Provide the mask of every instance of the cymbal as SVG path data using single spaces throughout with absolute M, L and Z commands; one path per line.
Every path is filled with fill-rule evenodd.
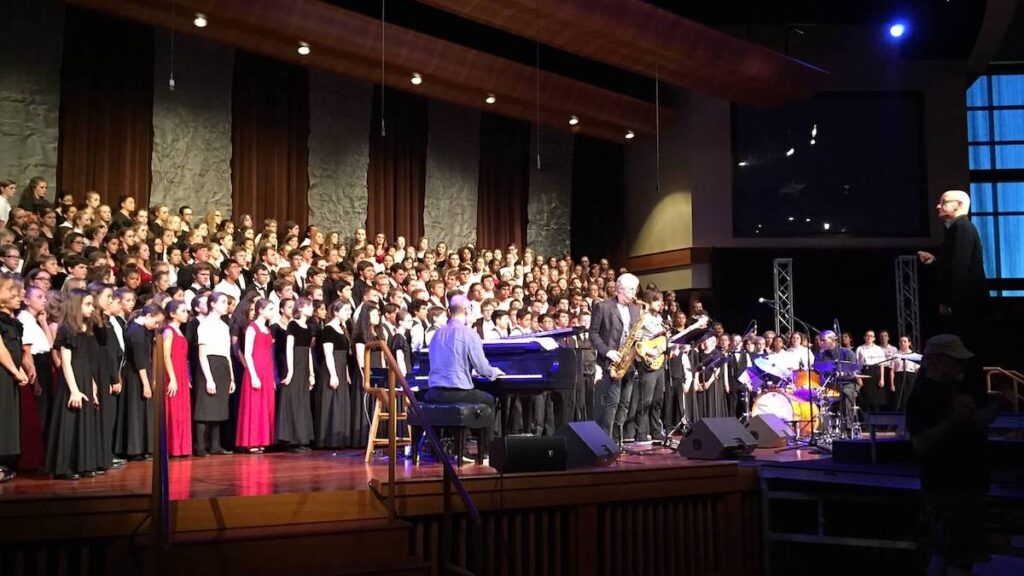
M 791 376 L 789 370 L 782 366 L 776 364 L 766 357 L 754 359 L 754 365 L 763 372 L 781 379 L 787 379 Z

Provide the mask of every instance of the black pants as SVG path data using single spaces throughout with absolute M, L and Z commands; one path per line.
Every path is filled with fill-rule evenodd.
M 595 397 L 595 420 L 609 435 L 613 435 L 613 423 L 617 429 L 625 423 L 629 405 L 633 390 L 635 370 L 630 369 L 621 380 L 613 380 L 606 367 L 596 388 Z M 616 434 L 620 431 L 615 430 Z
M 483 391 L 475 389 L 468 389 L 437 387 L 429 387 L 424 396 L 424 401 L 431 403 L 470 403 L 487 405 L 493 411 L 495 407 L 495 400 L 493 396 Z M 478 449 L 483 451 L 483 457 L 487 457 L 487 452 L 493 436 L 494 428 L 493 424 L 481 430 L 478 445 Z
M 631 396 L 625 434 L 626 438 L 635 438 L 639 441 L 644 441 L 648 436 L 662 433 L 662 421 L 661 414 L 663 403 L 665 376 L 664 370 L 648 370 L 644 368 L 639 368 L 639 389 Z

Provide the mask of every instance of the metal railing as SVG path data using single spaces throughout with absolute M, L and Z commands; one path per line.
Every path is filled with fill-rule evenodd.
M 388 407 L 388 482 L 387 499 L 390 519 L 396 519 L 395 491 L 398 409 L 397 384 L 400 384 L 408 403 L 407 411 L 414 412 L 434 453 L 443 466 L 442 494 L 443 498 L 443 513 L 439 546 L 439 567 L 442 574 L 464 574 L 481 573 L 482 559 L 482 521 L 478 510 L 451 462 L 447 458 L 437 433 L 427 421 L 414 392 L 400 371 L 397 361 L 385 341 L 373 341 L 365 344 L 363 370 L 364 388 L 371 388 L 371 360 L 373 350 L 380 350 L 388 373 L 387 401 Z M 451 494 L 453 485 L 465 507 L 475 545 L 474 572 L 469 572 L 452 564 L 453 546 L 453 514 Z M 477 449 L 484 449 L 481 444 Z
M 999 367 L 983 367 L 986 374 L 986 388 L 988 392 L 1000 392 L 993 389 L 993 376 L 1002 376 L 1009 379 L 1012 387 L 1012 399 L 1014 412 L 1020 412 L 1022 404 L 1024 406 L 1024 396 L 1022 396 L 1020 387 L 1024 384 L 1024 374 L 1014 370 L 1009 370 Z

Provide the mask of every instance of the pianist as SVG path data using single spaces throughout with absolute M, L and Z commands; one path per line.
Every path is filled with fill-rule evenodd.
M 467 325 L 468 299 L 462 295 L 455 295 L 449 303 L 449 321 L 433 335 L 429 347 L 429 366 L 428 389 L 423 398 L 430 403 L 468 403 L 485 404 L 495 410 L 495 398 L 489 394 L 473 387 L 473 371 L 483 378 L 492 379 L 503 374 L 500 370 L 491 366 L 484 354 L 481 338 L 475 330 Z M 493 426 L 483 429 L 478 440 L 478 449 L 484 451 L 484 458 L 493 434 Z

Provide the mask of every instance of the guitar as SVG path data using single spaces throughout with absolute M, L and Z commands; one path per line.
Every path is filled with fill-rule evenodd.
M 639 340 L 636 346 L 638 358 L 641 358 L 647 368 L 651 370 L 659 370 L 664 364 L 668 347 L 668 338 L 666 332 L 661 332 L 648 339 Z M 708 317 L 703 317 L 692 325 L 683 330 L 684 333 L 706 328 L 708 324 Z

